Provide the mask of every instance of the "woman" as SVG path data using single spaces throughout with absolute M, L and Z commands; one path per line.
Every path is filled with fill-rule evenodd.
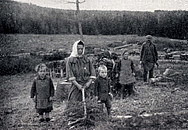
M 70 101 L 82 101 L 82 96 L 81 89 L 84 88 L 86 89 L 86 96 L 87 94 L 87 89 L 89 89 L 90 85 L 92 82 L 92 80 L 96 78 L 95 74 L 95 70 L 93 66 L 91 61 L 85 56 L 84 57 L 85 46 L 83 42 L 79 40 L 80 41 L 76 41 L 73 45 L 72 52 L 69 58 L 68 59 L 66 66 L 66 72 L 68 80 L 72 82 L 72 83 L 69 94 L 68 99 Z

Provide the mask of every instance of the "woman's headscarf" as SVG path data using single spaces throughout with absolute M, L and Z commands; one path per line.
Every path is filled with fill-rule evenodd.
M 85 50 L 85 45 L 83 41 L 79 40 L 77 41 L 73 44 L 71 55 L 68 57 L 78 57 L 78 54 L 77 49 L 78 43 L 81 43 L 79 42 L 83 43 L 84 46 L 82 56 L 84 54 Z

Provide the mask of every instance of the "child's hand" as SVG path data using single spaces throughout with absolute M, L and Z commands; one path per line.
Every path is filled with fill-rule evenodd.
M 53 101 L 53 97 L 51 97 L 50 96 L 49 101 Z
M 35 98 L 32 98 L 33 102 L 35 102 Z
M 158 62 L 157 61 L 156 63 L 157 69 L 159 66 Z
M 113 100 L 113 94 L 111 93 L 109 93 L 109 96 L 110 100 Z
M 99 101 L 98 99 L 98 103 L 101 103 L 100 99 Z
M 115 76 L 117 78 L 119 76 L 118 72 Z
M 95 100 L 98 100 L 98 96 L 94 97 L 97 99 Z
M 135 75 L 135 73 L 131 73 L 133 74 L 134 77 Z

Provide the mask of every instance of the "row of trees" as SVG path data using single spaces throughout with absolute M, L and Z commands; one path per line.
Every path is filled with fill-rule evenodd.
M 188 11 L 161 11 L 159 10 L 154 12 L 142 12 L 120 11 L 81 11 L 80 19 L 82 24 L 83 34 L 90 35 L 110 35 L 123 34 L 121 35 L 132 34 L 145 35 L 149 34 L 158 36 L 181 39 L 188 39 Z M 8 1 L 4 2 L 0 2 L 0 33 L 6 33 L 4 34 L 14 33 L 31 34 L 29 33 L 40 34 L 78 34 L 79 32 L 77 22 L 75 16 L 75 11 L 71 10 L 64 10 L 48 8 L 39 7 L 35 5 L 29 4 L 25 4 L 12 1 Z

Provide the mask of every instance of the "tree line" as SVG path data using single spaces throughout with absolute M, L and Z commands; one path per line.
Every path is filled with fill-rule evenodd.
M 157 10 L 153 12 L 148 12 L 126 11 L 86 11 L 82 10 L 80 13 L 80 17 L 82 25 L 83 34 L 88 35 L 113 35 L 122 34 L 120 35 L 135 34 L 140 35 L 140 36 L 149 34 L 157 36 L 173 38 L 180 39 L 188 39 L 188 11 L 169 11 Z M 71 10 L 64 10 L 56 9 L 41 7 L 31 4 L 21 3 L 9 0 L 5 1 L 0 1 L 0 33 L 7 34 L 78 34 L 78 27 L 77 22 L 75 16 L 75 11 Z

